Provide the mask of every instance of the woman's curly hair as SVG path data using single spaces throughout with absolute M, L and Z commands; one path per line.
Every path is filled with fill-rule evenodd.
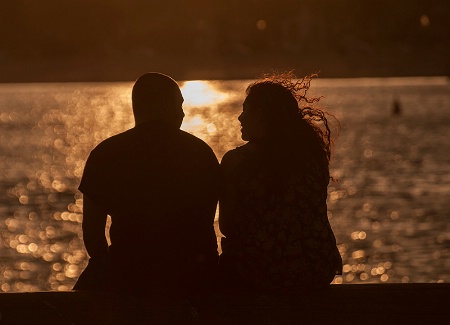
M 329 164 L 331 157 L 331 147 L 332 143 L 331 136 L 331 132 L 328 120 L 327 115 L 334 117 L 330 114 L 312 105 L 320 100 L 322 97 L 307 97 L 307 91 L 309 91 L 311 80 L 318 75 L 312 74 L 304 77 L 299 80 L 292 71 L 275 74 L 265 74 L 258 80 L 248 86 L 246 92 L 247 96 L 252 95 L 260 96 L 259 105 L 266 108 L 265 109 L 272 122 L 284 114 L 283 123 L 285 124 L 291 120 L 304 122 L 300 124 L 308 126 L 309 131 L 314 131 L 314 137 L 318 142 Z M 287 125 L 282 125 L 279 127 L 284 127 Z M 293 115 L 297 117 L 292 119 Z M 264 92 L 266 94 L 261 96 Z

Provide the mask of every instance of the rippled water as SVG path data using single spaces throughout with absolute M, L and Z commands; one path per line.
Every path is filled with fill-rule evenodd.
M 319 104 L 337 117 L 342 127 L 335 144 L 332 172 L 337 181 L 329 186 L 329 215 L 344 262 L 344 275 L 335 279 L 336 283 L 363 282 L 450 282 L 450 150 L 450 86 L 446 78 L 409 78 L 405 79 L 320 79 L 313 81 L 311 94 L 324 96 Z M 99 141 L 133 126 L 130 97 L 132 83 L 70 83 L 66 84 L 0 84 L 0 291 L 9 292 L 70 289 L 88 261 L 81 239 L 82 196 L 76 191 L 88 153 Z M 189 81 L 182 84 L 186 116 L 182 128 L 202 138 L 211 145 L 220 159 L 226 151 L 242 143 L 237 119 L 248 81 L 221 81 L 211 82 Z M 401 115 L 394 116 L 391 111 L 394 98 L 401 102 Z

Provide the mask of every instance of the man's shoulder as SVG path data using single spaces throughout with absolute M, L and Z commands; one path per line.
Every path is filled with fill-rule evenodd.
M 199 149 L 200 150 L 208 151 L 213 152 L 212 148 L 204 141 L 196 136 L 192 134 L 182 130 L 179 130 L 178 134 L 181 140 L 182 141 L 189 145 L 189 144 Z
M 142 133 L 134 129 L 130 129 L 121 133 L 117 134 L 106 139 L 101 142 L 92 150 L 91 155 L 95 157 L 121 155 L 135 148 L 142 148 L 139 150 L 153 150 L 154 148 L 163 146 L 169 151 L 175 151 L 191 153 L 193 157 L 205 157 L 217 159 L 211 147 L 203 140 L 185 131 L 181 130 L 160 133 L 154 131 Z
M 95 154 L 94 155 L 108 152 L 112 151 L 113 152 L 117 151 L 121 146 L 125 146 L 129 145 L 129 137 L 130 139 L 132 129 L 130 129 L 118 134 L 117 134 L 105 139 L 95 146 L 93 150 L 91 151 L 91 155 Z
M 186 131 L 179 129 L 178 131 L 177 129 L 177 134 L 181 137 L 187 140 L 187 141 L 191 141 L 194 143 L 202 143 L 206 145 L 207 145 L 203 140 L 196 136 Z

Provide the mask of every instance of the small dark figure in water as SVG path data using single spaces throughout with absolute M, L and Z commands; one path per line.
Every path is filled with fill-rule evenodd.
M 182 106 L 183 98 L 178 85 L 171 77 L 157 73 L 146 73 L 137 80 L 132 90 L 132 103 L 136 126 L 131 129 L 103 141 L 90 153 L 79 188 L 83 195 L 83 239 L 90 258 L 89 264 L 73 289 L 80 290 L 109 290 L 126 294 L 151 295 L 161 298 L 183 297 L 198 293 L 210 287 L 208 280 L 217 264 L 217 243 L 213 227 L 214 218 L 218 197 L 219 164 L 211 148 L 201 140 L 179 129 L 184 117 Z M 111 216 L 112 224 L 110 231 L 111 246 L 108 246 L 105 234 L 107 215 Z
M 392 107 L 392 114 L 395 116 L 401 115 L 402 111 L 400 101 L 398 99 L 394 99 Z
M 331 282 L 336 274 L 341 274 L 342 262 L 327 215 L 327 188 L 329 181 L 330 131 L 324 112 L 308 105 L 319 99 L 308 99 L 306 95 L 310 82 L 310 76 L 297 82 L 293 73 L 283 75 L 266 77 L 250 85 L 247 89 L 247 96 L 243 104 L 243 111 L 239 118 L 242 128 L 242 138 L 249 143 L 226 153 L 221 163 L 225 187 L 220 199 L 220 212 L 219 219 L 221 231 L 225 236 L 220 264 L 222 280 L 226 287 L 236 286 L 253 290 L 285 290 L 325 286 Z M 305 107 L 298 106 L 302 100 L 306 103 Z

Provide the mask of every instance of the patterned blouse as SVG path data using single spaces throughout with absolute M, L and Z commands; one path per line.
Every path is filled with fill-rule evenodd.
M 342 262 L 331 227 L 328 220 L 326 200 L 329 175 L 324 175 L 317 163 L 309 162 L 307 157 L 292 157 L 280 150 L 263 148 L 249 143 L 228 152 L 224 157 L 221 164 L 225 185 L 220 204 L 220 214 L 219 218 L 220 228 L 225 237 L 222 242 L 223 253 L 221 259 L 221 265 L 225 270 L 226 277 L 230 277 L 250 287 L 265 289 L 273 289 L 291 287 L 315 287 L 329 284 L 336 274 L 341 274 Z

